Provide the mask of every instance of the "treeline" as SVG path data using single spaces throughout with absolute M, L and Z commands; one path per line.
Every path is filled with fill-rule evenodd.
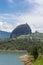
M 26 39 L 25 37 L 24 39 L 18 38 L 20 39 L 17 38 L 15 39 L 10 39 L 0 40 L 0 50 L 26 50 L 31 51 L 34 46 L 37 46 L 40 52 L 42 52 L 43 52 L 43 41 L 39 40 Z M 42 51 L 40 51 L 40 50 L 41 50 Z

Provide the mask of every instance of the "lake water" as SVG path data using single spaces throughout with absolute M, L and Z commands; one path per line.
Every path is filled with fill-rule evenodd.
M 24 65 L 23 61 L 22 63 L 21 60 L 19 57 L 25 54 L 25 53 L 20 52 L 22 53 L 14 53 L 4 52 L 0 52 L 0 65 Z

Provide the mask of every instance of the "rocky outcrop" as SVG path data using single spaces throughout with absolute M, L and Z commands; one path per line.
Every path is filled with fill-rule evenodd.
M 15 38 L 21 35 L 31 34 L 32 33 L 31 30 L 30 26 L 27 24 L 24 24 L 17 26 L 12 32 L 10 36 L 10 38 Z
M 24 65 L 32 65 L 34 63 L 30 60 L 31 56 L 25 55 L 24 56 L 20 56 L 21 61 L 24 62 Z

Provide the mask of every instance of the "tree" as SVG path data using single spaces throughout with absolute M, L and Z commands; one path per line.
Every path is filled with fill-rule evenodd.
M 35 60 L 37 59 L 39 54 L 38 55 L 38 51 L 37 47 L 33 47 L 32 54 Z

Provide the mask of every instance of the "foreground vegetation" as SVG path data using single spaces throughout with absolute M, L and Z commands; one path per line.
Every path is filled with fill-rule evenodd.
M 14 50 L 24 50 L 22 51 L 26 50 L 30 53 L 28 54 L 33 54 L 35 56 L 33 56 L 35 59 L 35 63 L 34 61 L 33 65 L 42 65 L 43 63 L 43 35 L 41 34 L 33 34 L 31 35 L 23 35 L 18 37 L 18 38 L 9 39 L 5 39 L 1 40 L 0 38 L 0 49 L 1 51 L 5 50 L 5 51 L 9 50 L 13 51 Z M 41 56 L 40 58 L 38 53 L 42 54 L 41 55 Z M 37 49 L 34 48 L 37 47 Z M 38 51 L 37 52 L 37 50 L 38 50 Z M 31 59 L 30 58 L 30 60 L 31 60 Z
M 39 58 L 38 58 L 33 65 L 43 65 L 43 56 Z
M 24 38 L 25 39 L 10 39 L 0 40 L 0 50 L 26 50 L 31 51 L 32 47 L 36 45 L 36 47 L 37 45 L 39 49 L 40 47 L 43 52 L 43 41 L 39 40 L 32 40 Z

